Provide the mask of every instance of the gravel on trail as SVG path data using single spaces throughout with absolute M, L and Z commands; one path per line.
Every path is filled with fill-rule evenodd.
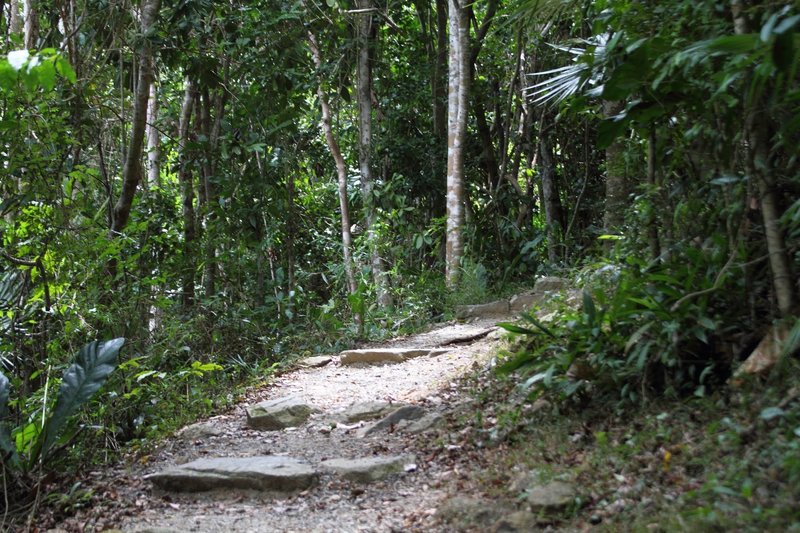
M 441 413 L 460 399 L 452 382 L 464 374 L 484 367 L 495 353 L 498 335 L 490 335 L 498 319 L 477 319 L 464 324 L 451 323 L 424 333 L 379 344 L 388 348 L 449 348 L 446 353 L 409 359 L 400 363 L 339 365 L 337 356 L 330 364 L 317 368 L 301 368 L 284 374 L 252 394 L 230 412 L 204 421 L 202 426 L 213 429 L 199 438 L 181 438 L 180 433 L 164 442 L 142 462 L 104 474 L 120 476 L 115 491 L 117 502 L 116 519 L 109 522 L 123 531 L 220 532 L 340 532 L 447 531 L 435 518 L 436 510 L 448 496 L 447 488 L 455 475 L 452 465 L 420 449 L 420 441 L 430 445 L 436 438 L 447 446 L 446 426 L 431 430 L 420 438 L 394 428 L 359 438 L 357 432 L 365 423 L 346 424 L 336 417 L 347 407 L 362 402 L 385 401 L 422 406 L 428 413 Z M 324 461 L 389 456 L 415 457 L 415 463 L 405 465 L 404 471 L 370 483 L 357 483 L 320 468 L 319 482 L 313 487 L 300 492 L 280 494 L 230 488 L 197 493 L 165 492 L 153 487 L 146 476 L 199 459 L 221 457 L 253 457 L 266 455 L 292 457 L 320 467 Z M 246 408 L 262 401 L 296 395 L 320 410 L 299 427 L 275 431 L 256 431 L 247 426 Z

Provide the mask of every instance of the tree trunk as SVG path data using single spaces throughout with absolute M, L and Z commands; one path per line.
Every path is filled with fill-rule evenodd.
M 447 97 L 445 79 L 445 74 L 447 67 L 447 24 L 448 18 L 446 0 L 436 0 L 437 31 L 436 29 L 437 43 L 435 61 L 433 72 L 432 90 L 433 102 L 433 114 L 434 134 L 441 142 L 443 146 L 446 141 L 447 137 L 446 101 Z
M 286 188 L 287 190 L 287 205 L 286 228 L 287 237 L 286 248 L 287 272 L 287 295 L 290 295 L 295 289 L 295 242 L 296 238 L 295 207 L 295 176 L 291 173 L 287 178 Z M 291 306 L 294 299 L 290 297 L 289 304 Z
M 120 234 L 127 224 L 136 190 L 141 179 L 142 171 L 142 157 L 146 125 L 147 107 L 150 84 L 152 77 L 152 53 L 149 41 L 143 37 L 139 53 L 139 70 L 137 84 L 135 92 L 133 115 L 131 121 L 131 133 L 123 169 L 123 183 L 122 190 L 113 210 L 113 218 L 109 234 L 112 239 Z M 141 22 L 141 32 L 145 36 L 150 32 L 155 23 L 160 7 L 160 0 L 146 0 L 142 7 Z
M 201 128 L 206 139 L 206 147 L 202 167 L 202 181 L 201 186 L 204 192 L 204 203 L 203 216 L 205 233 L 203 282 L 205 297 L 212 298 L 216 293 L 216 279 L 217 275 L 215 238 L 211 233 L 214 217 L 214 203 L 216 196 L 216 187 L 212 180 L 214 179 L 212 158 L 214 149 L 211 140 L 211 109 L 212 103 L 208 87 L 204 87 L 200 97 L 201 108 Z
M 494 191 L 499 187 L 500 177 L 500 170 L 492 137 L 491 130 L 486 117 L 486 110 L 480 96 L 476 95 L 475 102 L 475 115 L 478 133 L 481 143 L 481 152 L 480 159 L 487 176 L 487 186 L 489 191 Z
M 183 307 L 188 308 L 194 304 L 195 296 L 195 250 L 194 244 L 196 237 L 194 202 L 194 192 L 192 175 L 189 166 L 189 157 L 188 150 L 189 128 L 195 96 L 195 89 L 190 78 L 186 75 L 184 85 L 184 98 L 182 103 L 178 134 L 180 155 L 178 177 L 182 193 L 182 212 L 184 228 L 184 272 L 182 282 L 182 290 L 181 299 Z
M 371 9 L 373 0 L 357 0 L 358 10 L 371 10 L 359 15 L 358 28 L 357 93 L 357 98 L 359 109 L 359 159 L 362 193 L 365 212 L 365 230 L 371 261 L 373 280 L 376 287 L 378 305 L 382 310 L 392 306 L 392 299 L 388 287 L 388 280 L 380 256 L 378 235 L 375 228 L 376 222 L 376 211 L 374 203 L 374 177 L 371 164 L 372 125 L 371 76 L 370 53 L 374 46 L 375 30 Z
M 338 143 L 333 134 L 331 112 L 322 84 L 321 74 L 322 62 L 317 39 L 313 32 L 309 29 L 307 33 L 308 44 L 317 73 L 317 95 L 320 105 L 322 116 L 322 121 L 321 125 L 326 142 L 336 165 L 338 180 L 338 187 L 341 216 L 343 261 L 346 278 L 350 294 L 357 294 L 358 288 L 356 281 L 352 256 L 352 241 L 347 189 L 347 168 Z M 360 324 L 363 318 L 357 314 L 356 319 Z
M 9 5 L 9 35 L 22 33 L 23 29 L 23 17 L 21 16 L 20 9 L 19 0 L 10 0 Z
M 558 187 L 557 188 L 553 149 L 548 134 L 544 131 L 541 135 L 539 146 L 540 164 L 540 171 L 544 213 L 545 217 L 548 252 L 548 258 L 551 263 L 555 263 L 558 259 L 558 246 L 564 230 L 562 209 Z
M 657 196 L 656 159 L 656 131 L 654 125 L 650 130 L 648 140 L 647 177 L 649 191 L 649 195 L 653 204 L 647 220 L 647 226 L 648 242 L 650 251 L 651 259 L 656 260 L 661 254 L 661 249 L 657 222 L 655 214 L 657 209 L 655 204 Z
M 24 0 L 23 8 L 24 30 L 24 45 L 26 49 L 33 50 L 37 48 L 39 36 L 39 21 L 37 9 L 37 0 Z
M 745 124 L 748 141 L 747 165 L 749 174 L 755 179 L 757 185 L 775 296 L 780 316 L 789 316 L 794 312 L 798 301 L 790 257 L 788 252 L 781 222 L 781 215 L 777 198 L 775 178 L 772 171 L 769 144 L 770 139 L 768 121 L 769 117 L 764 108 L 764 98 L 754 101 L 753 107 L 746 110 Z M 749 33 L 749 24 L 742 0 L 732 0 L 731 4 L 735 34 Z
M 160 186 L 160 135 L 156 126 L 156 122 L 158 117 L 158 107 L 157 90 L 154 78 L 150 84 L 147 117 L 147 140 L 148 178 L 147 183 L 148 187 L 156 187 Z
M 466 9 L 460 6 L 458 0 L 449 0 L 450 42 L 449 61 L 447 184 L 446 206 L 447 210 L 446 237 L 446 285 L 453 290 L 458 285 L 462 259 L 464 251 L 463 230 L 465 214 L 464 171 L 464 155 L 463 150 L 466 134 L 466 128 L 470 74 L 469 57 L 469 22 Z
M 615 140 L 606 150 L 606 197 L 604 216 L 604 228 L 607 233 L 615 233 L 621 231 L 624 224 L 625 210 L 628 202 L 629 190 L 626 175 L 624 156 L 624 146 L 620 140 Z M 608 118 L 618 114 L 622 110 L 623 106 L 621 102 L 615 102 L 605 101 L 603 105 L 604 116 Z
M 213 231 L 216 219 L 217 187 L 215 182 L 218 178 L 217 173 L 217 160 L 221 123 L 224 116 L 228 93 L 226 89 L 228 85 L 230 58 L 226 56 L 223 60 L 223 69 L 222 82 L 217 90 L 212 93 L 208 86 L 204 86 L 200 92 L 200 123 L 202 132 L 206 139 L 205 155 L 202 159 L 202 172 L 203 208 L 202 213 L 205 228 L 204 263 L 203 281 L 205 297 L 210 298 L 216 296 L 217 280 L 219 272 L 217 262 L 217 241 Z

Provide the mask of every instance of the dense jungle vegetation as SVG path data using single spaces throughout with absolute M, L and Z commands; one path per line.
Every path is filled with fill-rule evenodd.
M 0 2 L 0 154 L 0 452 L 6 506 L 30 501 L 48 472 L 107 460 L 124 446 L 141 445 L 204 413 L 231 405 L 242 385 L 269 375 L 302 353 L 329 352 L 361 338 L 381 338 L 450 317 L 454 303 L 486 301 L 549 273 L 568 276 L 585 289 L 582 306 L 551 326 L 530 318 L 517 332 L 530 333 L 530 343 L 504 365 L 531 394 L 590 395 L 621 409 L 659 398 L 706 396 L 725 388 L 729 377 L 766 334 L 781 338 L 780 361 L 770 379 L 796 384 L 800 331 L 797 272 L 800 265 L 800 85 L 798 81 L 800 11 L 796 2 L 745 0 L 508 0 L 381 2 L 370 0 L 8 0 Z M 800 430 L 787 426 L 784 438 L 796 444 Z

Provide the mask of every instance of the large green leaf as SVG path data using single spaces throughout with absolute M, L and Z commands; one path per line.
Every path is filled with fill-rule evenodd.
M 16 448 L 11 439 L 8 427 L 4 420 L 8 412 L 8 404 L 10 385 L 8 378 L 0 371 L 0 462 L 4 462 L 10 458 L 10 462 L 14 465 L 18 465 L 19 459 L 16 450 Z
M 74 414 L 80 406 L 90 399 L 99 389 L 117 366 L 117 356 L 126 339 L 118 338 L 110 341 L 95 341 L 86 345 L 79 351 L 73 364 L 64 372 L 58 397 L 53 411 L 46 424 L 44 431 L 44 438 L 41 449 L 41 455 L 46 456 L 55 442 L 68 418 Z
M 8 378 L 0 371 L 0 422 L 7 414 L 7 407 L 8 403 L 9 393 L 10 386 Z

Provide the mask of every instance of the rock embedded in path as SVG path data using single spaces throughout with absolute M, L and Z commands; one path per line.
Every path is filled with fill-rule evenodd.
M 331 363 L 334 359 L 330 356 L 314 356 L 302 359 L 299 363 L 301 367 L 308 368 L 317 368 L 325 366 Z
M 511 513 L 497 521 L 491 529 L 492 533 L 527 533 L 533 531 L 537 531 L 541 529 L 536 515 L 528 511 L 518 511 Z
M 178 432 L 177 436 L 186 441 L 204 440 L 213 437 L 221 435 L 224 433 L 223 429 L 209 422 L 200 422 L 185 427 Z
M 442 521 L 451 525 L 453 530 L 462 531 L 490 531 L 493 525 L 504 517 L 514 512 L 514 507 L 507 502 L 469 497 L 457 496 L 446 500 L 440 505 L 437 511 L 437 517 Z
M 146 477 L 162 490 L 181 492 L 195 492 L 219 489 L 248 489 L 266 491 L 290 492 L 308 489 L 316 483 L 319 475 L 307 462 L 293 458 L 281 456 L 261 456 L 257 457 L 219 458 L 200 459 Z
M 513 296 L 509 301 L 509 308 L 512 313 L 516 313 L 528 310 L 532 306 L 542 301 L 543 297 L 543 294 L 534 292 L 527 292 Z
M 353 404 L 348 407 L 341 413 L 337 416 L 345 423 L 350 424 L 383 417 L 403 406 L 403 404 L 394 403 L 383 401 L 367 401 Z
M 298 397 L 291 396 L 267 401 L 258 404 L 247 408 L 247 423 L 249 427 L 259 430 L 279 430 L 300 425 L 308 419 L 312 413 L 320 412 L 319 410 Z
M 186 530 L 180 530 L 171 528 L 151 527 L 147 527 L 149 528 L 137 529 L 127 533 L 186 533 Z M 112 531 L 107 530 L 102 533 L 115 533 Z
M 369 483 L 382 480 L 392 475 L 404 472 L 407 465 L 413 464 L 416 459 L 412 456 L 377 456 L 373 457 L 350 459 L 330 459 L 321 462 L 321 467 L 334 473 L 346 480 L 358 483 Z
M 368 348 L 362 349 L 349 350 L 341 352 L 340 364 L 347 365 L 361 363 L 401 363 L 409 359 L 425 356 L 433 356 L 440 355 L 449 351 L 445 349 L 417 348 Z
M 557 277 L 548 276 L 537 279 L 534 285 L 534 293 L 538 293 L 541 294 L 545 292 L 555 291 L 559 291 L 566 287 L 567 283 L 565 279 Z
M 509 304 L 508 300 L 500 300 L 484 304 L 456 306 L 455 312 L 457 318 L 461 319 L 470 318 L 479 318 L 508 315 L 509 311 Z
M 541 512 L 555 512 L 563 510 L 573 504 L 577 495 L 575 487 L 571 483 L 555 480 L 547 483 L 528 487 L 526 500 L 532 511 L 536 513 Z
M 380 420 L 370 425 L 361 428 L 356 434 L 357 437 L 362 438 L 377 433 L 377 432 L 390 429 L 402 421 L 411 420 L 417 420 L 423 417 L 426 413 L 424 408 L 414 405 L 406 405 L 395 410 Z
M 429 413 L 416 420 L 411 421 L 407 420 L 402 421 L 398 426 L 403 432 L 413 434 L 419 434 L 440 427 L 444 422 L 444 418 L 441 414 L 433 412 L 435 413 Z

